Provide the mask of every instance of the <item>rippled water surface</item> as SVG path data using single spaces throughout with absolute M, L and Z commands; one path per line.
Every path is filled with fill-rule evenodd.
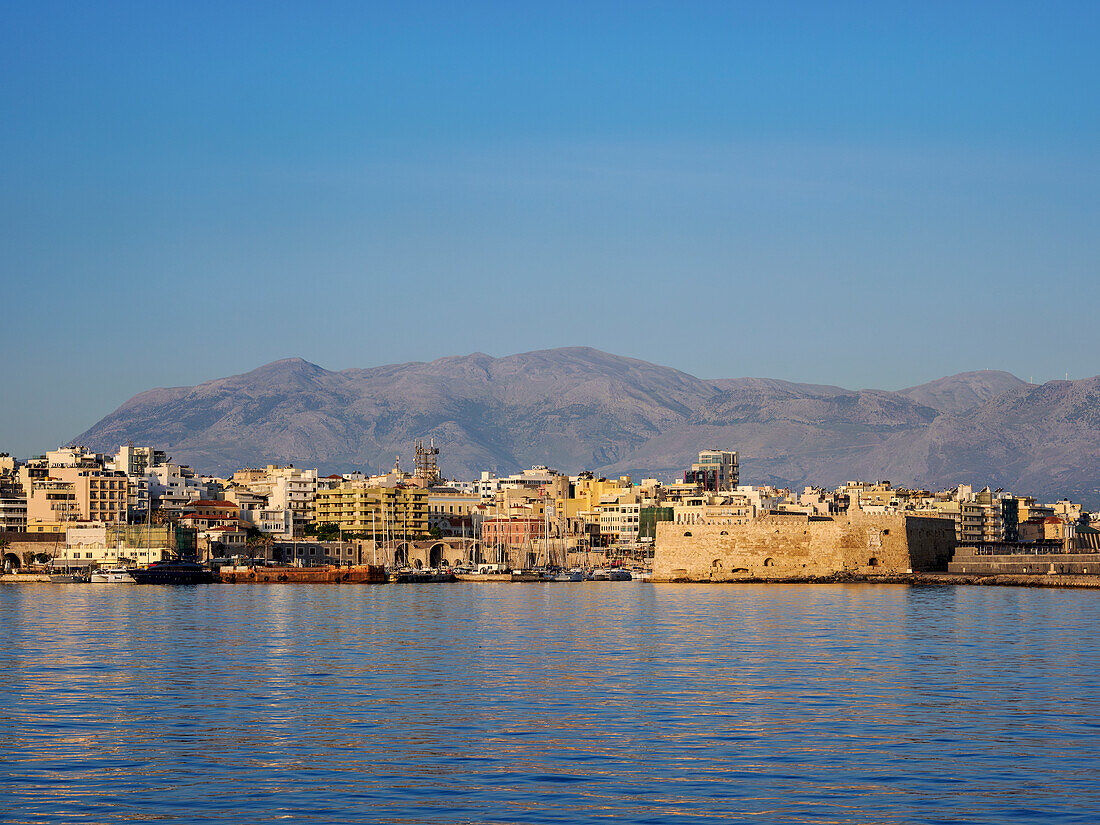
M 703 586 L 602 583 L 541 585 L 461 583 L 448 585 L 155 587 L 151 586 L 10 585 L 0 588 L 0 819 L 13 822 L 258 822 L 278 819 L 307 822 L 711 822 L 726 821 L 824 823 L 1100 821 L 1100 679 L 1098 675 L 1100 592 L 985 587 L 825 586 Z

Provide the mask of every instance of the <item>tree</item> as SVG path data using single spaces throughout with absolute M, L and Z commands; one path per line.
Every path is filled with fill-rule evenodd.
M 246 552 L 250 562 L 258 555 L 262 554 L 266 562 L 268 551 L 274 542 L 271 535 L 260 531 L 254 528 L 249 528 L 249 535 L 246 541 Z
M 333 541 L 340 539 L 340 530 L 338 525 L 334 523 L 322 523 L 317 526 L 316 534 L 319 541 Z

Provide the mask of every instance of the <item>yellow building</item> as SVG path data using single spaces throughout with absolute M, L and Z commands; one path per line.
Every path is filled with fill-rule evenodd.
M 370 486 L 364 482 L 352 481 L 329 490 L 318 490 L 314 502 L 314 524 L 332 523 L 345 532 L 386 532 L 398 537 L 427 535 L 429 529 L 428 506 L 428 491 L 417 488 L 393 488 Z
M 620 495 L 630 492 L 633 488 L 631 476 L 624 476 L 614 480 L 590 478 L 579 478 L 573 486 L 574 493 L 572 498 L 558 501 L 559 514 L 564 500 L 565 512 L 561 514 L 570 519 L 586 514 L 596 514 L 597 521 L 601 502 L 618 501 Z

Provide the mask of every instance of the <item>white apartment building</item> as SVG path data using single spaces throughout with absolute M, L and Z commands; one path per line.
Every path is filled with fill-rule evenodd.
M 637 540 L 638 536 L 641 505 L 636 501 L 616 501 L 600 505 L 599 521 L 601 534 L 612 541 L 623 542 L 632 542 Z

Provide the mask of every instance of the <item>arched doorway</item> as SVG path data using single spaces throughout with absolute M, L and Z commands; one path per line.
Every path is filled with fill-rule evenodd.
M 15 572 L 19 572 L 22 566 L 20 558 L 15 553 L 6 553 L 3 555 L 2 568 L 6 571 Z
M 432 568 L 439 568 L 445 564 L 444 557 L 444 551 L 446 546 L 441 542 L 431 545 L 428 552 L 428 566 Z
M 394 566 L 399 567 L 404 567 L 408 565 L 408 545 L 404 542 L 395 546 L 394 553 Z

